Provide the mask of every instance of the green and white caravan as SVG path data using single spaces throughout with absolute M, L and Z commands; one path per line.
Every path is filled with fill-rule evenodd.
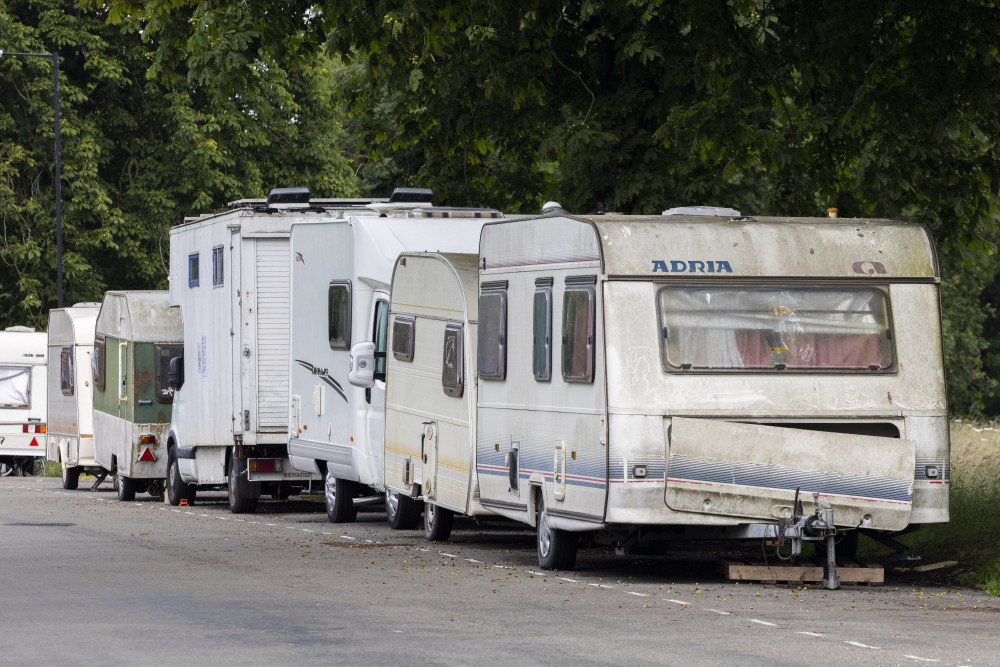
M 0 331 L 0 474 L 30 476 L 36 474 L 36 464 L 46 453 L 46 334 L 27 327 L 16 326 Z
M 98 474 L 98 485 L 106 472 L 96 460 L 94 450 L 92 364 L 96 320 L 101 304 L 88 302 L 49 311 L 48 341 L 47 402 L 48 436 L 46 451 L 48 460 L 61 463 L 63 488 L 70 490 L 78 488 L 80 474 L 85 472 Z
M 96 461 L 114 475 L 118 498 L 123 501 L 133 500 L 137 492 L 147 491 L 154 496 L 162 495 L 167 471 L 166 437 L 170 426 L 173 392 L 168 385 L 170 359 L 182 356 L 183 324 L 179 308 L 170 306 L 168 291 L 108 291 L 105 296 L 96 324 L 93 377 L 94 387 L 94 444 Z
M 571 215 L 560 210 L 547 215 L 485 224 L 480 245 L 477 361 L 476 468 L 482 507 L 537 528 L 539 559 L 542 567 L 571 568 L 581 534 L 627 551 L 637 543 L 693 538 L 773 538 L 794 550 L 810 539 L 827 548 L 827 586 L 835 586 L 834 542 L 849 550 L 859 530 L 883 541 L 896 531 L 949 519 L 949 442 L 939 298 L 940 275 L 933 241 L 925 227 L 891 220 L 670 215 L 657 216 Z

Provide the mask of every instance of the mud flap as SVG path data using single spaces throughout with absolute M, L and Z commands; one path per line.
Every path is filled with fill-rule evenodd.
M 837 525 L 899 531 L 908 525 L 912 504 L 915 446 L 910 440 L 687 418 L 668 419 L 668 465 L 665 503 L 672 510 L 771 521 L 790 515 L 797 486 L 809 513 L 814 492 L 834 507 Z

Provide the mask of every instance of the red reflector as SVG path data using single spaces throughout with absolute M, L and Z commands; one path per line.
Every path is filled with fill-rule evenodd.
M 155 457 L 152 451 L 149 447 L 146 447 L 140 456 L 138 460 L 141 461 L 156 461 Z
M 29 433 L 29 425 L 24 423 L 22 432 L 25 433 Z
M 274 459 L 250 459 L 248 463 L 250 471 L 255 472 L 276 472 L 276 463 Z
M 37 438 L 32 438 L 31 442 L 30 442 L 29 446 L 36 447 L 40 446 L 39 445 L 36 439 Z

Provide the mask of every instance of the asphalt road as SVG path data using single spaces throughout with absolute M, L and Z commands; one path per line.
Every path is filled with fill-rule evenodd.
M 201 494 L 194 507 L 174 508 L 145 496 L 120 504 L 106 483 L 100 490 L 64 491 L 57 479 L 0 477 L 0 665 L 307 664 L 433 664 L 904 665 L 1000 665 L 1000 600 L 970 589 L 922 587 L 891 580 L 881 587 L 847 586 L 836 592 L 816 587 L 727 583 L 710 560 L 615 556 L 602 550 L 582 551 L 575 572 L 543 572 L 536 565 L 533 535 L 523 530 L 458 522 L 451 543 L 429 544 L 418 531 L 390 531 L 381 513 L 362 513 L 355 524 L 330 525 L 321 503 L 299 500 L 263 502 L 255 515 L 232 515 L 221 493 Z

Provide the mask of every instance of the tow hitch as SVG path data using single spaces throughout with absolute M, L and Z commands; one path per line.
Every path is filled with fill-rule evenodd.
M 832 591 L 840 588 L 840 580 L 836 568 L 835 539 L 838 532 L 834 522 L 834 511 L 829 502 L 819 500 L 819 493 L 813 492 L 813 498 L 818 507 L 812 515 L 804 516 L 803 509 L 799 496 L 799 488 L 796 488 L 792 517 L 786 522 L 780 522 L 778 528 L 778 557 L 783 560 L 791 560 L 801 553 L 802 542 L 824 542 L 826 557 L 823 567 L 823 587 Z M 782 556 L 780 549 L 787 539 L 791 544 L 791 553 L 787 556 Z

